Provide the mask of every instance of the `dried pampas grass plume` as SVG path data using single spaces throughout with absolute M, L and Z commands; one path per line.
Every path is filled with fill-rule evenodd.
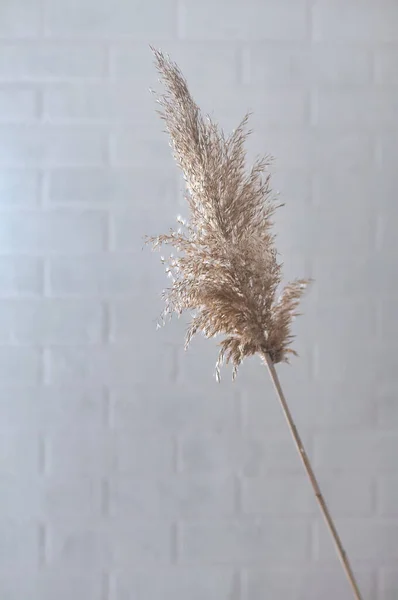
M 164 316 L 189 310 L 194 316 L 187 333 L 186 346 L 198 331 L 202 331 L 208 339 L 223 334 L 216 371 L 219 380 L 219 367 L 224 361 L 233 365 L 234 375 L 243 358 L 259 353 L 267 366 L 290 431 L 356 600 L 361 600 L 360 592 L 346 554 L 292 417 L 276 372 L 275 363 L 288 360 L 289 354 L 296 354 L 291 347 L 291 325 L 308 280 L 297 280 L 285 286 L 278 298 L 282 275 L 272 232 L 272 216 L 277 206 L 270 187 L 270 176 L 266 172 L 269 162 L 267 158 L 258 160 L 250 170 L 246 172 L 244 143 L 247 137 L 247 116 L 228 138 L 210 118 L 204 118 L 190 94 L 185 80 L 177 65 L 159 51 L 153 49 L 157 67 L 166 90 L 165 94 L 159 97 L 160 113 L 169 133 L 175 159 L 182 171 L 186 182 L 190 218 L 188 222 L 181 221 L 178 230 L 149 239 L 155 248 L 164 245 L 173 247 L 177 253 L 163 259 L 172 282 L 171 287 L 164 292 L 165 306 Z
M 192 311 L 194 315 L 186 336 L 186 346 L 199 330 L 208 338 L 223 335 L 216 371 L 219 378 L 219 368 L 223 361 L 232 363 L 235 376 L 237 368 L 244 358 L 257 353 L 268 353 L 274 363 L 288 360 L 289 354 L 296 354 L 291 347 L 291 324 L 308 280 L 298 280 L 288 284 L 277 298 L 282 276 L 281 265 L 278 261 L 272 230 L 272 218 L 276 205 L 270 185 L 270 175 L 266 172 L 269 162 L 268 158 L 258 159 L 247 173 L 244 143 L 248 135 L 246 116 L 235 131 L 228 137 L 209 117 L 204 118 L 189 92 L 186 82 L 179 68 L 159 51 L 154 49 L 155 61 L 167 93 L 158 98 L 161 118 L 165 121 L 176 161 L 183 173 L 187 189 L 186 195 L 190 211 L 189 222 L 180 221 L 178 230 L 151 239 L 154 247 L 169 245 L 176 249 L 176 254 L 165 260 L 167 271 L 172 281 L 171 287 L 164 293 L 166 304 L 164 315 Z

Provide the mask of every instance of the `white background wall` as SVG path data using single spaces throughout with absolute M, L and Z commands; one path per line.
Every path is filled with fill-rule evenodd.
M 182 348 L 183 326 L 178 322 L 157 333 L 154 322 L 162 306 L 158 296 L 166 282 L 157 257 L 141 250 L 143 234 L 163 232 L 183 209 L 181 185 L 148 88 L 157 84 L 148 43 L 168 51 L 184 70 L 199 103 L 230 131 L 249 108 L 254 111 L 248 154 L 271 152 L 276 158 L 274 183 L 286 205 L 278 214 L 276 226 L 288 276 L 314 276 L 315 280 L 303 306 L 304 315 L 297 324 L 299 359 L 278 371 L 363 590 L 363 599 L 392 600 L 398 597 L 398 335 L 397 302 L 398 1 L 388 0 L 0 0 L 0 598 L 6 600 L 327 600 L 352 598 L 294 450 L 265 371 L 258 359 L 247 363 L 233 386 L 227 371 L 220 386 L 213 379 L 216 345 L 199 339 L 185 356 Z

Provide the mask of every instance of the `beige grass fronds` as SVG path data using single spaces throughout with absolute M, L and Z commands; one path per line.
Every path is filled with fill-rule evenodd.
M 274 363 L 288 360 L 289 354 L 296 354 L 292 347 L 291 322 L 296 315 L 299 301 L 308 281 L 304 279 L 293 281 L 279 293 L 282 277 L 281 264 L 278 260 L 272 229 L 272 217 L 277 206 L 270 184 L 269 157 L 258 159 L 250 170 L 246 170 L 245 142 L 248 135 L 248 115 L 229 137 L 208 117 L 204 118 L 188 89 L 187 84 L 178 66 L 158 50 L 154 50 L 156 64 L 166 91 L 157 100 L 160 106 L 159 111 L 169 133 L 175 159 L 183 174 L 187 189 L 186 196 L 190 212 L 189 221 L 180 221 L 177 229 L 150 239 L 154 248 L 164 245 L 172 246 L 176 253 L 163 260 L 172 285 L 165 291 L 165 315 L 189 311 L 193 316 L 186 338 L 186 346 L 197 332 L 201 331 L 209 338 L 222 335 L 216 373 L 218 378 L 222 362 L 232 363 L 235 376 L 237 368 L 244 358 L 257 353 L 268 352 Z

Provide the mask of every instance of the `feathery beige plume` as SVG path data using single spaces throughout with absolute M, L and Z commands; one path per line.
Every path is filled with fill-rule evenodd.
M 286 286 L 278 297 L 282 273 L 275 246 L 271 218 L 277 206 L 270 185 L 270 176 L 266 171 L 270 158 L 258 159 L 247 173 L 244 143 L 249 133 L 246 128 L 248 116 L 244 118 L 238 127 L 228 138 L 210 117 L 204 118 L 189 92 L 186 81 L 177 65 L 158 50 L 154 50 L 157 68 L 167 92 L 158 98 L 161 118 L 165 121 L 176 161 L 183 173 L 186 184 L 190 217 L 188 222 L 180 221 L 178 230 L 150 239 L 154 246 L 171 245 L 177 253 L 164 260 L 172 285 L 164 293 L 166 304 L 164 315 L 190 310 L 194 316 L 187 333 L 186 346 L 199 330 L 208 338 L 223 334 L 216 372 L 218 380 L 220 366 L 224 361 L 233 365 L 235 374 L 242 359 L 256 353 L 268 353 L 274 363 L 288 360 L 288 354 L 297 354 L 291 348 L 291 323 L 308 280 L 296 280 Z
M 164 292 L 166 304 L 164 316 L 189 310 L 195 315 L 187 332 L 186 345 L 199 330 L 209 338 L 223 334 L 216 373 L 219 380 L 219 367 L 224 361 L 232 363 L 235 376 L 237 368 L 245 357 L 259 353 L 267 366 L 295 445 L 310 482 L 356 600 L 362 599 L 355 577 L 284 396 L 274 364 L 287 360 L 289 353 L 296 353 L 291 348 L 291 324 L 308 280 L 297 280 L 287 285 L 277 297 L 281 282 L 281 265 L 278 261 L 272 230 L 272 215 L 277 207 L 270 186 L 270 176 L 266 171 L 269 164 L 269 158 L 257 160 L 250 171 L 246 172 L 244 143 L 247 137 L 247 116 L 229 137 L 208 117 L 204 118 L 190 94 L 185 80 L 177 65 L 157 50 L 153 50 L 158 70 L 167 92 L 159 98 L 160 112 L 169 132 L 175 159 L 185 178 L 190 216 L 188 223 L 181 220 L 178 230 L 149 239 L 155 248 L 164 245 L 170 245 L 178 253 L 162 260 L 172 281 L 171 287 Z

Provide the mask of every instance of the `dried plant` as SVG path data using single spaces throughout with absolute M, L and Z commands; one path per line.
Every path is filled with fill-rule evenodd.
M 209 338 L 223 334 L 216 373 L 219 378 L 219 368 L 224 360 L 233 364 L 234 375 L 243 358 L 258 353 L 268 352 L 274 362 L 287 361 L 288 355 L 295 352 L 290 346 L 292 340 L 291 325 L 301 296 L 308 281 L 298 280 L 288 284 L 277 298 L 282 277 L 281 265 L 278 261 L 271 221 L 276 205 L 270 185 L 270 175 L 266 172 L 270 158 L 259 159 L 247 173 L 244 143 L 249 133 L 247 129 L 248 115 L 228 138 L 209 117 L 204 118 L 190 94 L 185 80 L 177 65 L 154 49 L 157 67 L 167 92 L 158 98 L 160 113 L 170 136 L 175 159 L 183 173 L 187 189 L 186 195 L 190 211 L 189 221 L 180 220 L 179 229 L 151 239 L 154 246 L 169 245 L 177 252 L 164 260 L 173 285 L 164 293 L 166 304 L 164 315 L 186 311 L 193 312 L 194 316 L 187 333 L 186 346 L 199 330 Z
M 165 123 L 170 137 L 175 159 L 185 178 L 190 216 L 187 222 L 181 219 L 178 230 L 149 239 L 155 248 L 164 245 L 172 247 L 177 253 L 162 259 L 172 281 L 171 287 L 164 292 L 165 306 L 164 316 L 190 310 L 194 315 L 187 333 L 186 346 L 199 330 L 209 338 L 223 334 L 216 370 L 219 379 L 219 369 L 224 360 L 233 364 L 234 372 L 245 357 L 259 353 L 267 366 L 290 431 L 320 508 L 335 544 L 337 552 L 356 599 L 361 600 L 360 592 L 346 554 L 285 399 L 274 364 L 288 359 L 289 354 L 296 352 L 290 348 L 292 339 L 291 324 L 308 280 L 297 280 L 286 285 L 278 297 L 282 276 L 272 231 L 272 216 L 277 206 L 270 187 L 269 158 L 258 159 L 250 171 L 246 172 L 244 144 L 248 135 L 246 116 L 238 127 L 229 137 L 208 117 L 204 118 L 190 94 L 185 80 L 177 65 L 157 50 L 153 50 L 156 62 L 166 93 L 158 98 L 161 116 Z

